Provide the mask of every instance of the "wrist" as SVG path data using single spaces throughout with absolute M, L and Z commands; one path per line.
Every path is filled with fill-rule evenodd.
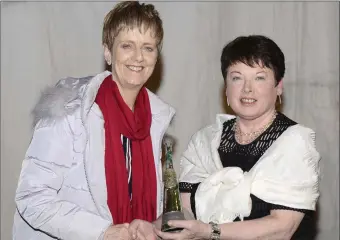
M 111 224 L 107 226 L 102 232 L 99 238 L 99 240 L 104 240 L 106 237 L 108 230 L 114 225 Z
M 204 233 L 204 239 L 208 240 L 212 239 L 211 238 L 212 227 L 211 224 L 206 224 L 206 227 Z
M 152 221 L 152 225 L 157 229 L 160 230 L 161 228 L 162 217 L 160 217 L 153 222 Z
M 212 240 L 220 240 L 221 233 L 221 229 L 219 225 L 213 222 L 211 222 L 208 224 L 212 227 L 211 228 L 209 239 Z

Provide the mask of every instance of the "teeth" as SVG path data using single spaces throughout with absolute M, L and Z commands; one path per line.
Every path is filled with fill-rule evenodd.
M 141 66 L 128 66 L 126 67 L 130 69 L 130 70 L 138 72 L 142 70 L 144 68 Z
M 255 99 L 247 99 L 249 98 L 245 99 L 247 98 L 242 98 L 241 101 L 247 103 L 252 103 L 256 101 Z

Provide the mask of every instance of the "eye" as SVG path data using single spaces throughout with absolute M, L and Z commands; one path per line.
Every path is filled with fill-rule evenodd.
M 154 48 L 152 47 L 145 47 L 145 49 L 149 52 L 153 52 L 154 50 Z
M 129 44 L 123 44 L 120 46 L 124 49 L 128 49 L 131 48 L 131 45 Z
M 237 76 L 233 76 L 235 77 L 232 77 L 232 81 L 236 81 L 241 79 L 241 78 Z
M 255 78 L 257 79 L 255 80 L 265 80 L 265 77 L 261 76 L 259 76 Z

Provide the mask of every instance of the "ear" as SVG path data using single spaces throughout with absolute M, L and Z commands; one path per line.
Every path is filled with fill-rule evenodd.
M 104 56 L 105 60 L 109 66 L 112 64 L 112 59 L 111 55 L 112 56 L 111 52 L 106 44 L 104 44 L 103 47 L 104 52 Z
M 277 95 L 282 95 L 283 91 L 283 79 L 281 79 L 276 87 L 277 91 Z

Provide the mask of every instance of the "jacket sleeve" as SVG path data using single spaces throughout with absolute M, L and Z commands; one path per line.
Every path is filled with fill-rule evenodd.
M 80 239 L 85 240 L 101 239 L 104 232 L 111 223 L 94 213 L 82 208 L 75 203 L 63 200 L 59 197 L 58 193 L 63 184 L 64 175 L 68 173 L 73 163 L 73 144 L 72 137 L 67 120 L 65 119 L 50 126 L 44 126 L 36 127 L 30 144 L 23 162 L 15 198 L 17 209 L 21 216 L 33 229 L 41 231 L 56 238 L 66 240 Z

